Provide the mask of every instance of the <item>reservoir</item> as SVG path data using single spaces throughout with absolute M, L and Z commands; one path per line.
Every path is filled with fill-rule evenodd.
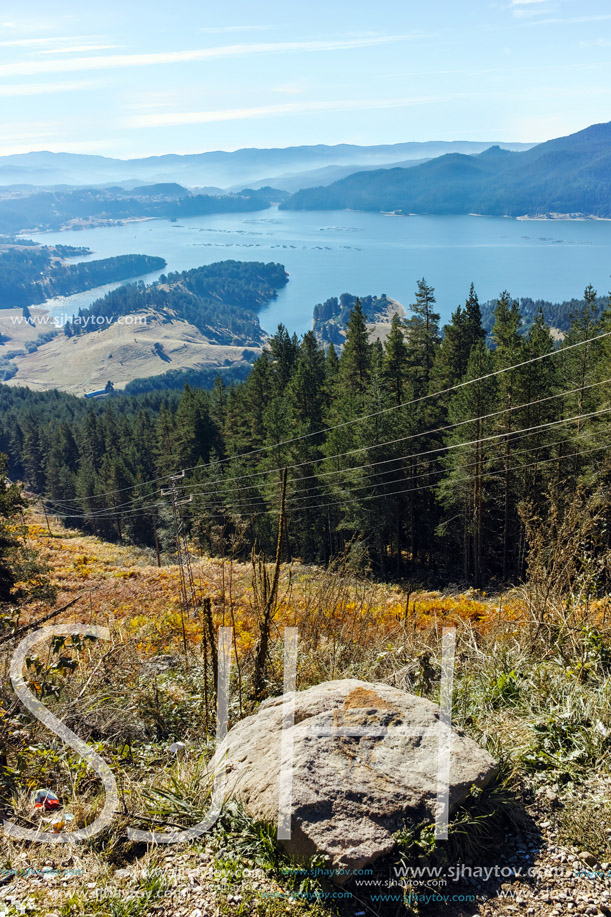
M 407 306 L 413 301 L 417 280 L 423 277 L 434 287 L 442 322 L 447 321 L 458 304 L 463 302 L 473 280 L 481 302 L 494 298 L 506 288 L 514 298 L 527 297 L 558 302 L 580 296 L 590 282 L 602 296 L 609 292 L 611 267 L 611 221 L 554 221 L 472 216 L 403 216 L 347 211 L 297 212 L 272 209 L 251 213 L 223 214 L 189 218 L 176 222 L 153 220 L 68 232 L 23 234 L 44 244 L 62 243 L 90 247 L 93 259 L 131 253 L 162 256 L 168 263 L 165 273 L 180 271 L 226 259 L 281 262 L 290 274 L 290 282 L 260 314 L 261 325 L 272 334 L 281 320 L 291 330 L 301 334 L 310 329 L 314 305 L 344 292 L 360 295 L 384 293 Z M 87 292 L 50 300 L 47 305 L 56 317 L 71 316 L 120 284 L 113 284 Z M 149 283 L 159 277 L 160 272 L 141 278 Z

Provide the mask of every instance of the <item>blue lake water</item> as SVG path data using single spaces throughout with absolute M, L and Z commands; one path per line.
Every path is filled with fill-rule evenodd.
M 281 320 L 290 330 L 302 333 L 311 327 L 313 305 L 344 292 L 362 295 L 384 293 L 407 306 L 413 299 L 417 280 L 424 276 L 436 289 L 438 308 L 444 322 L 465 297 L 473 280 L 481 302 L 495 297 L 505 288 L 514 296 L 559 301 L 580 296 L 589 282 L 603 295 L 611 285 L 611 221 L 517 221 L 512 219 L 469 216 L 419 216 L 407 217 L 346 211 L 328 212 L 295 212 L 272 209 L 250 214 L 223 214 L 189 218 L 176 223 L 154 220 L 81 231 L 27 235 L 41 242 L 90 246 L 96 258 L 132 253 L 164 256 L 168 264 L 166 272 L 187 269 L 225 259 L 283 262 L 290 276 L 290 282 L 260 314 L 262 326 L 272 333 Z M 114 284 L 88 292 L 54 299 L 48 304 L 55 316 L 71 315 L 120 284 Z M 156 279 L 160 272 L 143 277 L 148 281 Z

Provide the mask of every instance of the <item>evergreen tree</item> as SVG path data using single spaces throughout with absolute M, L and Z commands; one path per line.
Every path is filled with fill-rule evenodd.
M 393 399 L 398 406 L 407 398 L 406 394 L 408 390 L 408 353 L 405 338 L 405 329 L 404 324 L 396 311 L 392 319 L 390 331 L 385 346 L 384 374 L 386 382 L 393 395 Z
M 371 361 L 371 346 L 362 307 L 359 298 L 350 314 L 347 324 L 346 340 L 340 360 L 339 373 L 339 379 L 342 390 L 355 398 L 356 404 L 362 406 L 366 393 L 370 375 Z
M 337 394 L 337 390 L 339 375 L 339 359 L 333 343 L 330 343 L 327 349 L 324 360 L 324 390 L 323 397 L 325 424 L 334 411 L 334 402 Z
M 578 344 L 583 342 L 583 346 L 576 347 L 565 353 L 560 352 L 560 360 L 567 389 L 576 389 L 575 393 L 567 397 L 566 404 L 572 415 L 580 415 L 594 410 L 599 396 L 597 390 L 590 387 L 597 379 L 597 367 L 600 363 L 602 342 L 590 340 L 600 334 L 601 326 L 597 319 L 596 292 L 590 284 L 584 291 L 584 306 L 571 316 L 571 324 L 562 346 Z M 588 420 L 580 420 L 575 423 L 574 430 L 578 435 L 588 424 Z
M 511 570 L 517 570 L 519 563 L 517 552 L 520 525 L 517 505 L 519 501 L 518 480 L 513 464 L 513 452 L 516 448 L 516 441 L 513 435 L 515 429 L 526 429 L 527 415 L 517 407 L 526 402 L 524 368 L 517 366 L 526 359 L 526 342 L 520 333 L 521 319 L 518 302 L 512 299 L 506 290 L 499 298 L 495 309 L 492 336 L 495 345 L 494 356 L 494 369 L 508 369 L 514 365 L 518 368 L 503 373 L 498 378 L 497 410 L 501 412 L 495 422 L 495 431 L 503 435 L 498 440 L 497 450 L 503 465 L 502 485 L 499 489 L 498 498 L 502 514 L 502 547 L 500 563 L 500 571 L 503 581 L 507 581 Z
M 433 310 L 436 301 L 433 288 L 423 278 L 418 281 L 415 302 L 408 307 L 412 315 L 407 321 L 409 358 L 411 366 L 414 392 L 417 396 L 428 391 L 435 354 L 440 342 L 439 323 L 440 315 Z
M 435 393 L 451 388 L 464 378 L 472 348 L 486 337 L 486 333 L 481 323 L 481 312 L 473 284 L 472 284 L 464 307 L 458 306 L 452 316 L 450 323 L 444 326 L 443 338 L 440 345 L 436 350 L 435 359 L 431 375 L 430 392 Z M 449 400 L 447 396 L 441 396 L 430 401 L 427 416 L 431 426 L 437 426 L 443 423 L 447 414 Z
M 295 333 L 291 336 L 283 324 L 279 324 L 277 332 L 269 341 L 273 361 L 276 389 L 279 394 L 283 393 L 290 380 L 297 361 L 298 351 L 298 341 Z
M 491 528 L 489 506 L 490 488 L 486 481 L 486 472 L 493 458 L 494 450 L 488 438 L 493 430 L 492 420 L 485 417 L 494 410 L 497 394 L 496 381 L 490 374 L 493 369 L 493 360 L 489 351 L 481 341 L 473 346 L 463 381 L 478 380 L 457 390 L 451 398 L 449 420 L 453 426 L 446 436 L 447 453 L 442 462 L 446 473 L 438 488 L 439 499 L 450 513 L 438 529 L 449 549 L 447 556 L 462 557 L 462 570 L 464 578 L 479 588 L 483 584 L 487 559 L 486 555 L 494 541 L 486 537 Z

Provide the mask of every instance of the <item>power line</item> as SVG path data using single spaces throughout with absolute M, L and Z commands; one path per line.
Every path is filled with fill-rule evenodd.
M 213 484 L 218 483 L 227 484 L 262 477 L 266 477 L 276 472 L 281 472 L 285 467 L 290 470 L 310 465 L 316 462 L 331 461 L 338 458 L 344 458 L 352 454 L 358 454 L 363 452 L 444 432 L 474 423 L 516 411 L 525 409 L 603 385 L 610 383 L 611 379 L 607 379 L 570 390 L 558 393 L 529 402 L 520 404 L 451 424 L 403 436 L 393 440 L 361 446 L 347 452 L 305 461 L 241 475 L 233 476 L 229 478 L 218 478 L 192 485 L 188 488 L 188 492 L 192 493 L 199 489 L 207 489 Z M 138 502 L 137 498 L 113 508 L 117 510 L 128 507 Z M 340 470 L 320 473 L 318 477 L 326 476 L 345 472 L 344 468 Z M 97 515 L 101 516 L 105 514 L 106 507 L 88 514 L 93 517 Z M 224 492 L 218 491 L 207 491 L 211 497 Z M 274 481 L 261 486 L 274 486 Z M 62 500 L 55 504 L 62 506 Z M 280 448 L 278 445 L 269 448 Z
M 507 431 L 458 443 L 446 445 L 404 456 L 402 460 L 413 459 L 431 456 L 442 452 L 499 439 L 503 439 L 540 430 L 575 421 L 605 414 L 611 412 L 611 407 L 599 411 L 582 414 L 560 420 L 548 422 L 513 431 Z M 374 448 L 380 448 L 384 446 L 394 444 L 410 437 L 406 437 L 387 442 L 374 444 L 373 446 L 363 447 L 332 456 L 331 459 L 342 458 Z M 289 470 L 313 464 L 311 460 L 309 461 L 286 466 Z M 320 477 L 324 476 L 326 472 L 321 472 Z M 350 471 L 357 470 L 357 468 L 347 469 Z M 383 461 L 394 461 L 397 459 L 391 459 Z M 330 460 L 325 458 L 320 461 Z M 329 472 L 329 474 L 338 472 Z
M 267 446 L 263 446 L 245 453 L 239 456 L 231 456 L 218 460 L 217 464 L 224 464 L 237 458 L 242 459 L 298 442 L 311 437 L 317 436 L 399 410 L 419 404 L 432 398 L 437 398 L 466 387 L 560 354 L 564 354 L 570 350 L 595 342 L 611 335 L 611 330 L 595 336 L 537 356 L 513 365 L 496 370 L 475 379 L 461 382 L 436 392 L 430 392 L 417 398 L 336 424 Z M 169 480 L 169 474 L 122 488 L 106 491 L 94 496 L 99 498 L 125 492 L 151 484 Z M 186 472 L 208 467 L 213 463 L 210 462 L 182 469 Z
M 319 457 L 298 464 L 288 465 L 242 475 L 214 479 L 189 486 L 190 493 L 200 489 L 207 489 L 211 484 L 218 483 L 227 484 L 263 476 L 282 471 L 284 467 L 291 469 L 313 464 L 331 461 L 336 458 L 342 458 L 348 455 L 367 451 L 385 446 L 433 435 L 516 411 L 523 410 L 536 405 L 561 398 L 602 385 L 610 383 L 611 379 L 607 379 L 601 382 L 594 383 L 525 403 L 520 404 L 451 424 L 408 435 L 391 441 L 360 446 L 348 452 Z M 356 469 L 342 469 L 338 471 L 324 472 L 311 477 L 317 477 L 347 472 Z M 211 496 L 224 491 L 209 491 Z M 275 482 L 270 483 L 261 486 L 275 486 Z M 399 460 L 398 458 L 385 460 L 387 462 Z M 357 467 L 370 467 L 366 464 Z M 414 456 L 403 456 L 408 459 Z
M 397 469 L 388 469 L 369 476 L 368 484 L 354 485 L 349 482 L 339 485 L 349 497 L 356 491 L 389 485 L 406 479 L 404 474 L 390 481 L 379 481 L 372 484 L 371 478 L 380 475 L 394 474 Z M 210 511 L 228 506 L 232 508 L 236 506 L 265 506 L 265 498 L 261 496 L 256 498 L 259 502 L 236 500 L 228 495 L 225 500 L 213 504 L 206 503 L 204 509 Z M 559 442 L 546 443 L 538 446 L 512 452 L 512 458 L 517 456 L 555 447 L 573 441 L 573 439 L 567 439 Z M 296 500 L 302 500 L 307 499 L 309 494 L 320 493 L 321 485 L 299 490 L 290 496 L 289 500 L 293 505 Z M 448 474 L 447 468 L 437 468 L 409 476 L 410 481 Z M 346 474 L 359 471 L 370 466 L 358 466 L 354 468 L 345 469 Z M 591 431 L 583 431 L 575 437 L 586 436 L 592 436 Z M 476 466 L 480 461 L 464 464 L 464 469 Z M 433 481 L 432 484 L 426 484 L 423 489 L 432 486 L 438 483 Z M 531 466 L 522 465 L 517 467 L 518 470 Z M 390 461 L 398 462 L 402 460 L 398 458 Z M 299 479 L 295 484 L 299 485 L 303 479 Z
M 553 462 L 561 462 L 567 459 L 577 457 L 599 451 L 608 449 L 608 445 L 602 446 L 560 457 L 556 457 L 522 466 L 506 470 L 509 472 L 523 470 L 530 467 L 546 464 Z M 429 485 L 424 485 L 416 488 L 409 488 L 405 490 L 399 490 L 387 493 L 372 495 L 368 497 L 362 497 L 360 502 L 376 499 L 381 499 L 407 493 L 411 493 L 428 489 Z M 310 505 L 297 508 L 309 512 L 313 510 L 343 505 L 345 501 L 337 501 L 337 502 L 317 504 L 313 506 Z M 502 478 L 506 471 L 491 473 L 483 473 L 482 478 Z M 464 482 L 472 480 L 472 475 L 463 478 Z M 261 514 L 256 512 L 251 518 Z
M 382 464 L 395 461 L 419 458 L 468 446 L 521 435 L 527 435 L 533 432 L 592 417 L 601 416 L 611 412 L 611 407 L 594 412 L 590 412 L 513 431 L 503 432 L 459 443 L 449 444 L 425 451 L 387 460 L 383 460 L 376 464 Z M 131 511 L 106 513 L 98 515 L 85 513 L 82 512 L 74 515 L 52 513 L 66 519 L 71 518 L 82 518 L 105 519 L 121 517 L 128 518 L 132 515 L 139 515 L 146 511 L 159 507 L 157 502 L 147 507 L 141 508 L 135 508 Z M 346 469 L 342 469 L 343 473 L 348 473 L 356 471 L 368 466 L 364 465 Z M 330 473 L 321 472 L 320 477 Z M 589 431 L 583 431 L 584 435 Z M 301 464 L 312 464 L 309 462 Z M 232 502 L 230 497 L 228 502 Z
M 472 380 L 467 380 L 436 392 L 430 392 L 417 398 L 346 421 L 286 440 L 271 446 L 265 446 L 244 454 L 240 458 L 246 457 L 286 445 L 361 422 L 421 403 L 432 398 L 436 398 L 465 387 L 500 375 L 553 356 L 590 343 L 611 335 L 611 330 L 597 335 L 592 338 L 569 345 L 507 367 L 496 370 Z M 201 466 L 193 466 L 185 469 L 185 471 L 192 471 Z M 232 459 L 230 458 L 219 460 L 218 464 L 222 464 Z

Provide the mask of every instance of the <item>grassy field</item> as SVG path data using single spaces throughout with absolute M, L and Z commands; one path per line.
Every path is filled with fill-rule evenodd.
M 30 387 L 38 391 L 56 388 L 77 395 L 104 387 L 109 378 L 118 391 L 133 379 L 152 377 L 174 369 L 217 368 L 244 363 L 244 346 L 220 345 L 210 341 L 194 326 L 183 320 L 170 318 L 151 311 L 134 314 L 99 330 L 68 339 L 61 333 L 29 354 L 25 349 L 25 339 L 35 339 L 39 332 L 27 325 L 14 325 L 0 312 L 0 331 L 10 338 L 4 349 L 22 351 L 13 358 L 17 371 L 7 384 Z M 47 331 L 50 325 L 38 325 L 39 331 Z M 248 349 L 255 353 L 261 352 L 256 346 Z

